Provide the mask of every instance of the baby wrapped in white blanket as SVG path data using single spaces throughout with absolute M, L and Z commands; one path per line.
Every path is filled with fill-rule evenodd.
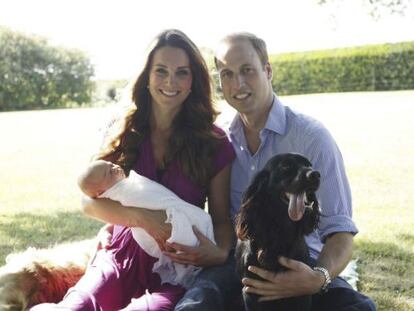
M 200 208 L 188 203 L 181 199 L 174 193 L 165 187 L 151 180 L 132 171 L 127 179 L 121 167 L 109 162 L 100 160 L 93 162 L 79 179 L 79 184 L 84 193 L 92 197 L 107 198 L 120 202 L 123 206 L 133 206 L 155 210 L 165 210 L 167 217 L 166 223 L 170 223 L 172 227 L 171 237 L 167 240 L 170 244 L 174 242 L 189 246 L 197 246 L 199 242 L 193 231 L 193 225 L 205 236 L 214 242 L 214 233 L 210 215 Z M 131 228 L 134 239 L 138 242 L 142 249 L 150 255 L 160 259 L 153 265 L 153 272 L 159 273 L 162 283 L 180 284 L 186 288 L 190 287 L 195 276 L 202 268 L 176 263 L 162 253 L 155 240 L 143 228 L 135 227 Z

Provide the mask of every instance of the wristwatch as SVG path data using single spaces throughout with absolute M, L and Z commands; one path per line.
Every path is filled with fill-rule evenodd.
M 328 291 L 328 287 L 331 282 L 331 278 L 327 269 L 322 267 L 314 267 L 313 269 L 314 271 L 318 271 L 322 273 L 324 275 L 325 281 L 320 290 L 321 293 L 325 293 Z

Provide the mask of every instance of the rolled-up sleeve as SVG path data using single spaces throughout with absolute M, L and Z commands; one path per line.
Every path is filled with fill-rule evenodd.
M 321 242 L 325 242 L 326 238 L 331 234 L 339 232 L 348 232 L 354 235 L 357 234 L 358 230 L 352 218 L 352 198 L 349 183 L 345 171 L 343 159 L 340 150 L 329 132 L 322 126 L 318 130 L 317 135 L 312 135 L 313 139 L 308 146 L 307 154 L 308 153 L 314 169 L 319 171 L 321 175 L 321 183 L 317 195 L 320 203 L 321 211 L 321 216 L 318 231 Z

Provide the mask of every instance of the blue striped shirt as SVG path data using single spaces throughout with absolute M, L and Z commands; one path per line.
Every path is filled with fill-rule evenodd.
M 289 152 L 294 152 L 302 154 L 308 158 L 312 164 L 314 169 L 321 173 L 321 183 L 317 195 L 323 215 L 320 220 L 319 228 L 305 238 L 309 247 L 311 257 L 315 259 L 319 256 L 324 241 L 328 235 L 337 232 L 349 232 L 355 235 L 358 231 L 352 219 L 352 204 L 350 187 L 346 175 L 342 156 L 333 138 L 326 128 L 318 121 L 308 116 L 292 111 L 289 107 L 282 105 L 275 94 L 273 104 L 264 128 L 260 132 L 261 145 L 253 156 L 248 149 L 242 122 L 239 115 L 236 115 L 229 129 L 229 136 L 237 155 L 232 165 L 231 180 L 231 210 L 233 218 L 238 211 L 241 203 L 242 194 L 247 188 L 255 174 L 262 169 L 268 160 L 274 155 Z

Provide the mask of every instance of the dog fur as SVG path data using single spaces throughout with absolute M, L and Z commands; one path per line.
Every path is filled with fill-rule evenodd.
M 277 262 L 277 257 L 282 256 L 301 261 L 308 264 L 309 258 L 309 253 L 304 236 L 310 233 L 317 227 L 320 215 L 318 202 L 315 193 L 319 186 L 320 174 L 312 169 L 311 164 L 308 159 L 298 154 L 289 153 L 274 156 L 267 163 L 263 170 L 257 174 L 243 196 L 241 209 L 236 222 L 236 228 L 238 239 L 236 250 L 237 267 L 240 278 L 248 277 L 258 279 L 259 277 L 246 269 L 251 265 L 259 266 L 267 270 L 278 272 L 287 270 Z M 259 296 L 243 292 L 243 300 L 247 311 L 256 310 L 299 310 L 303 311 L 311 309 L 311 296 L 305 296 L 282 299 L 264 302 L 258 302 Z M 296 202 L 301 202 L 307 204 L 292 204 Z
M 18 311 L 25 310 L 29 307 L 44 302 L 59 302 L 64 296 L 68 289 L 74 285 L 84 273 L 93 251 L 97 243 L 93 240 L 83 240 L 85 241 L 67 243 L 46 249 L 40 249 L 30 248 L 23 252 L 8 255 L 6 259 L 6 265 L 0 268 L 0 311 Z

